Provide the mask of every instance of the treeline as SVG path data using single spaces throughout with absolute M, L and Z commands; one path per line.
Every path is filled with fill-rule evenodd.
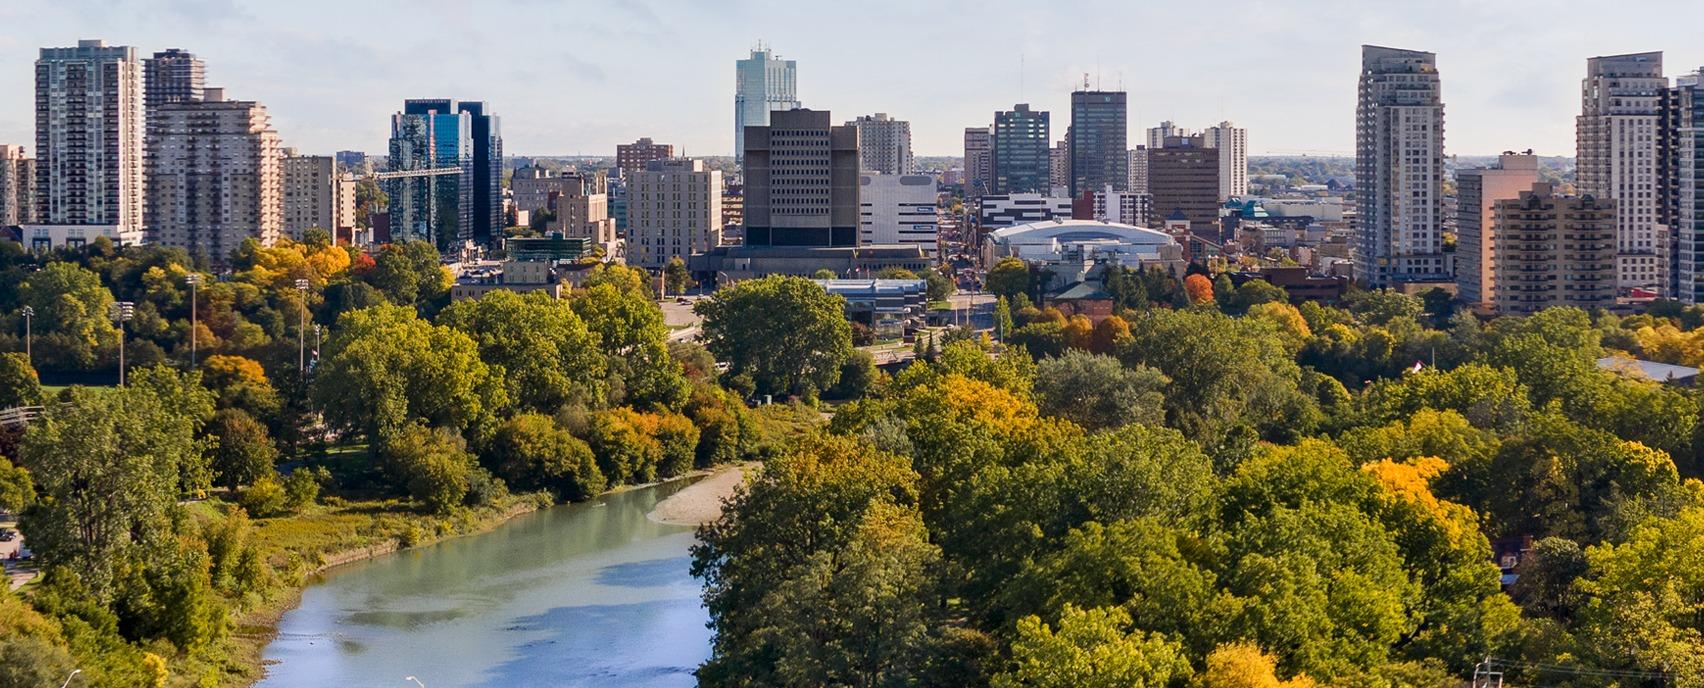
M 503 514 L 522 501 L 582 500 L 615 486 L 679 476 L 697 467 L 762 457 L 776 441 L 763 419 L 719 384 L 716 360 L 698 344 L 669 342 L 669 331 L 640 271 L 600 266 L 568 300 L 498 290 L 477 300 L 447 303 L 448 275 L 425 244 L 385 247 L 376 259 L 311 240 L 269 248 L 246 245 L 225 280 L 207 275 L 197 290 L 195 360 L 190 363 L 189 261 L 179 253 L 144 247 L 115 250 L 105 244 L 43 258 L 13 255 L 8 274 L 21 288 L 4 292 L 35 306 L 34 352 L 44 365 L 63 371 L 98 369 L 118 338 L 103 310 L 114 299 L 136 300 L 127 386 L 44 390 L 24 353 L 0 355 L 0 405 L 43 406 L 39 419 L 0 440 L 0 509 L 21 514 L 19 525 L 44 574 L 20 595 L 0 592 L 0 687 L 44 685 L 79 667 L 90 686 L 205 685 L 254 674 L 230 649 L 234 622 L 282 595 L 314 566 L 321 544 L 291 538 L 414 540 L 471 526 L 479 514 Z M 337 526 L 336 514 L 353 501 L 372 506 L 368 525 Z
M 1648 322 L 1565 309 L 1482 322 L 1439 301 L 1377 291 L 1353 294 L 1342 306 L 1291 305 L 1269 284 L 1219 290 L 1203 275 L 1179 283 L 1185 306 L 1124 307 L 1100 323 L 1001 298 L 1009 347 L 968 332 L 838 411 L 828 430 L 771 459 L 718 523 L 704 529 L 694 561 L 717 634 L 701 685 L 1279 686 L 1458 686 L 1486 656 L 1499 658 L 1508 683 L 1580 687 L 1704 686 L 1704 562 L 1704 465 L 1698 458 L 1699 401 L 1695 392 L 1600 371 L 1595 360 L 1623 342 L 1609 326 Z M 1503 590 L 1491 542 L 1518 549 L 1531 540 L 1512 590 Z

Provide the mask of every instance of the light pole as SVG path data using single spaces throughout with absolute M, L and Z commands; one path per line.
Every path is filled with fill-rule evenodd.
M 306 294 L 310 283 L 305 279 L 297 279 L 294 284 L 301 296 L 302 300 L 300 305 L 298 334 L 299 344 L 299 354 L 298 369 L 301 376 L 305 377 L 305 316 L 307 311 Z
M 33 367 L 32 335 L 31 330 L 31 322 L 35 313 L 33 307 L 25 305 L 20 312 L 25 321 L 26 356 Z
M 426 688 L 425 684 L 420 681 L 420 680 L 413 676 L 406 676 L 405 679 L 406 680 L 414 682 L 420 688 Z
M 67 677 L 62 685 L 62 688 L 66 688 L 69 684 L 72 679 L 77 675 L 81 673 L 81 669 L 74 669 Z
M 109 315 L 118 325 L 120 329 L 119 346 L 119 386 L 124 387 L 126 382 L 125 359 L 125 346 L 126 332 L 125 323 L 131 320 L 134 315 L 134 302 L 121 301 L 112 303 L 109 309 Z
M 190 368 L 194 369 L 196 365 L 197 351 L 198 324 L 197 313 L 197 287 L 202 281 L 202 276 L 198 273 L 191 273 L 184 278 L 191 290 L 191 364 Z

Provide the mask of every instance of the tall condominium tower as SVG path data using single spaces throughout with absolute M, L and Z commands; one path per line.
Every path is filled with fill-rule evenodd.
M 722 233 L 722 173 L 718 170 L 707 169 L 701 160 L 669 159 L 650 161 L 644 170 L 634 173 L 629 180 L 627 219 L 627 259 L 629 264 L 652 269 L 663 268 L 674 258 L 686 259 L 695 253 L 702 253 L 720 245 Z
M 282 205 L 282 235 L 300 242 L 309 228 L 319 228 L 331 233 L 334 238 L 353 238 L 349 231 L 355 224 L 355 181 L 352 176 L 339 173 L 335 159 L 331 156 L 300 155 L 294 148 L 284 148 L 281 157 L 283 198 Z
M 1075 199 L 1083 193 L 1101 190 L 1110 185 L 1117 191 L 1127 190 L 1128 181 L 1128 152 L 1127 94 L 1122 91 L 1090 90 L 1086 88 L 1071 94 L 1071 120 L 1069 132 L 1070 194 Z
M 282 225 L 282 180 L 279 138 L 264 107 L 252 101 L 226 101 L 222 89 L 208 88 L 202 98 L 161 104 L 155 111 L 149 144 L 146 212 L 149 242 L 181 249 L 221 267 L 246 239 L 252 238 L 269 247 L 278 239 Z
M 993 191 L 992 144 L 991 128 L 986 127 L 968 127 L 964 133 L 964 189 L 967 198 L 974 198 Z
M 1148 193 L 1149 180 L 1148 173 L 1148 156 L 1149 146 L 1138 146 L 1128 152 L 1129 164 L 1129 180 L 1128 187 L 1129 191 L 1137 193 Z
M 499 116 L 490 113 L 487 104 L 483 102 L 459 101 L 456 109 L 470 117 L 472 144 L 471 203 L 470 224 L 460 232 L 459 238 L 481 244 L 489 244 L 495 239 L 501 237 L 506 226 L 502 191 L 503 149 Z
M 910 122 L 891 119 L 885 112 L 867 116 L 861 116 L 846 125 L 855 127 L 858 133 L 861 167 L 866 171 L 892 175 L 909 174 L 916 170 L 912 152 Z
M 472 117 L 455 106 L 454 100 L 406 100 L 404 110 L 392 115 L 386 171 L 398 175 L 385 179 L 389 205 L 392 240 L 400 241 L 418 239 L 432 242 L 442 249 L 450 247 L 472 223 L 473 161 Z
M 1666 293 L 1668 286 L 1668 243 L 1658 223 L 1658 164 L 1660 101 L 1668 83 L 1663 75 L 1661 51 L 1588 58 L 1586 76 L 1582 82 L 1582 109 L 1577 121 L 1577 186 L 1580 193 L 1616 201 L 1616 266 L 1618 289 L 1644 288 Z
M 991 135 L 993 194 L 1048 193 L 1050 178 L 1050 147 L 1049 112 L 1031 110 L 1029 104 L 1016 104 L 1012 110 L 996 112 Z
M 1218 150 L 1220 171 L 1220 196 L 1222 201 L 1234 197 L 1246 196 L 1248 192 L 1248 158 L 1247 129 L 1236 127 L 1232 122 L 1224 121 L 1202 131 L 1205 145 Z
M 78 244 L 103 235 L 122 245 L 143 241 L 144 147 L 144 103 L 142 64 L 134 47 L 108 46 L 101 40 L 82 40 L 75 48 L 42 48 L 36 66 L 36 221 L 41 225 L 27 230 L 33 246 L 42 238 L 55 245 Z
M 674 145 L 656 143 L 651 138 L 645 137 L 628 144 L 618 144 L 616 156 L 617 166 L 627 177 L 646 170 L 650 162 L 656 160 L 667 160 L 675 156 Z
M 1497 201 L 1494 205 L 1496 232 L 1496 270 L 1498 277 L 1495 302 L 1500 313 L 1528 314 L 1553 306 L 1571 306 L 1589 310 L 1616 304 L 1616 201 L 1587 195 L 1565 196 L 1557 193 L 1550 183 L 1536 183 L 1517 198 Z
M 203 97 L 205 69 L 204 62 L 191 53 L 177 48 L 157 52 L 144 62 L 145 86 L 145 106 L 151 116 L 155 109 L 167 104 L 199 100 Z
M 859 155 L 857 130 L 851 126 L 832 126 L 829 112 L 798 109 L 771 113 L 769 126 L 747 126 L 743 138 L 745 145 L 743 160 L 746 233 L 744 243 L 748 246 L 789 246 L 840 247 L 857 245 L 859 222 Z
M 1356 194 L 1358 210 L 1354 251 L 1355 277 L 1368 287 L 1383 288 L 1407 282 L 1444 280 L 1447 276 L 1443 244 L 1443 106 L 1435 53 L 1363 45 L 1357 112 Z
M 1667 91 L 1664 104 L 1665 142 L 1663 157 L 1665 164 L 1664 182 L 1667 186 L 1664 218 L 1670 225 L 1677 249 L 1676 274 L 1677 298 L 1689 304 L 1704 302 L 1704 69 L 1677 78 L 1675 86 Z
M 22 146 L 0 144 L 0 227 L 34 223 L 35 211 L 35 161 L 26 155 Z
M 1070 183 L 1070 162 L 1069 135 L 1067 139 L 1056 142 L 1049 152 L 1049 186 L 1069 189 Z
M 1465 303 L 1482 311 L 1489 310 L 1496 301 L 1495 243 L 1494 206 L 1498 201 L 1517 199 L 1539 181 L 1536 157 L 1529 151 L 1523 154 L 1504 153 L 1493 167 L 1460 169 L 1455 174 L 1458 188 L 1457 229 L 1457 248 L 1455 258 L 1455 276 L 1459 298 Z
M 771 50 L 759 45 L 748 59 L 736 60 L 735 125 L 734 155 L 742 156 L 746 147 L 744 138 L 746 127 L 770 125 L 770 112 L 793 110 L 800 107 L 796 92 L 796 61 L 777 58 Z

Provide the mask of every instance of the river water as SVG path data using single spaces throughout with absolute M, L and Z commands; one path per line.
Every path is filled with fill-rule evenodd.
M 605 686 L 674 687 L 695 685 L 692 670 L 708 656 L 711 637 L 696 581 L 689 574 L 692 528 L 656 523 L 645 517 L 657 502 L 687 485 L 679 481 L 520 516 L 493 531 L 336 568 L 304 592 L 300 606 L 282 617 L 278 636 L 264 651 L 269 676 L 258 685 L 268 688 L 413 687 L 404 677 L 413 675 L 430 688 L 538 686 Z

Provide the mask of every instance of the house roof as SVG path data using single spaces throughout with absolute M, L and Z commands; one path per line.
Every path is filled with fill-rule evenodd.
M 1696 368 L 1674 365 L 1619 356 L 1611 356 L 1598 359 L 1597 364 L 1600 369 L 1657 382 L 1682 381 L 1697 377 L 1700 371 Z

